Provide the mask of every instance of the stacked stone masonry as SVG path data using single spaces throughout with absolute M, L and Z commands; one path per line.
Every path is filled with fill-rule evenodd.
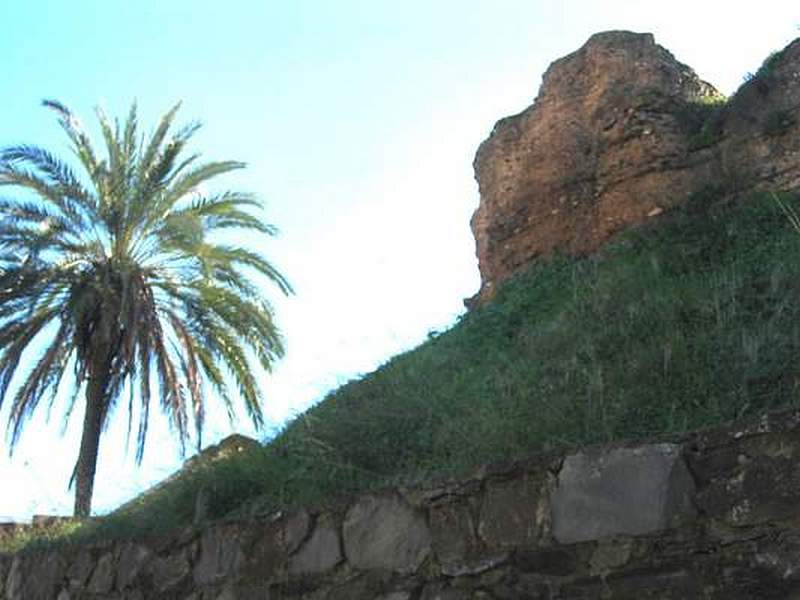
M 272 517 L 216 524 L 202 531 L 191 529 L 161 539 L 115 542 L 0 557 L 0 598 L 7 600 L 210 600 L 265 599 L 471 600 L 632 598 L 716 599 L 800 598 L 800 411 L 770 414 L 757 422 L 649 444 L 621 444 L 537 457 L 511 465 L 480 468 L 469 476 L 416 488 L 398 488 Z

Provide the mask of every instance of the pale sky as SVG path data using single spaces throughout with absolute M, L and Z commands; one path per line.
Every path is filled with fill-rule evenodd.
M 43 98 L 57 98 L 72 108 L 91 129 L 95 105 L 122 116 L 135 98 L 146 126 L 180 99 L 182 121 L 198 119 L 205 123 L 193 146 L 208 158 L 247 161 L 248 169 L 222 181 L 226 187 L 255 191 L 265 201 L 268 217 L 282 232 L 264 251 L 293 282 L 298 295 L 283 301 L 269 288 L 288 346 L 288 356 L 264 383 L 267 413 L 273 429 L 349 379 L 369 372 L 395 354 L 421 342 L 430 330 L 446 328 L 463 310 L 462 300 L 477 291 L 479 280 L 469 220 L 479 201 L 471 167 L 475 151 L 497 120 L 526 108 L 535 96 L 547 64 L 581 46 L 592 33 L 615 28 L 654 33 L 656 40 L 726 94 L 732 92 L 768 55 L 799 35 L 800 15 L 795 2 L 747 3 L 742 9 L 732 2 L 691 2 L 463 0 L 423 1 L 293 1 L 80 0 L 24 3 L 0 0 L 0 52 L 4 64 L 0 87 L 0 146 L 24 142 L 40 144 L 64 155 L 67 145 L 51 114 L 39 106 Z M 77 410 L 63 438 L 58 410 L 47 423 L 44 412 L 31 421 L 11 460 L 6 439 L 0 441 L 0 518 L 72 513 L 72 495 L 65 487 L 77 454 L 82 413 Z M 95 512 L 105 513 L 180 467 L 178 447 L 155 411 L 147 451 L 139 469 L 124 448 L 124 415 L 119 413 L 102 440 L 94 503 Z M 233 431 L 224 416 L 212 412 L 205 438 L 211 444 Z M 235 429 L 253 435 L 244 420 Z M 0 421 L 4 427 L 9 413 L 3 406 Z

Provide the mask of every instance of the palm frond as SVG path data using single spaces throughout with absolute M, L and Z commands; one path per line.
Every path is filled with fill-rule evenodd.
M 140 160 L 138 164 L 139 177 L 142 181 L 147 178 L 148 174 L 153 167 L 154 163 L 160 152 L 161 147 L 167 135 L 181 104 L 179 101 L 168 111 L 162 117 L 156 129 L 143 152 Z
M 95 155 L 94 150 L 88 137 L 84 131 L 81 123 L 66 106 L 59 102 L 51 99 L 47 99 L 42 101 L 44 106 L 56 112 L 59 118 L 59 123 L 73 144 L 73 151 L 84 167 L 91 178 L 95 180 L 100 166 Z
M 58 313 L 51 310 L 37 313 L 23 322 L 12 323 L 0 334 L 0 407 L 2 404 L 23 354 L 31 342 Z
M 54 111 L 85 174 L 79 176 L 69 164 L 43 148 L 22 144 L 0 149 L 0 187 L 27 191 L 22 198 L 0 196 L 0 406 L 6 397 L 12 397 L 8 424 L 12 447 L 17 442 L 27 420 L 45 398 L 49 398 L 48 414 L 68 369 L 72 369 L 73 393 L 68 397 L 64 419 L 66 424 L 82 391 L 99 427 L 105 427 L 127 385 L 131 386 L 127 404 L 129 438 L 135 428 L 136 460 L 142 461 L 153 398 L 157 398 L 182 447 L 193 434 L 199 445 L 206 416 L 207 391 L 213 392 L 232 420 L 236 412 L 231 391 L 234 385 L 254 426 L 263 426 L 262 395 L 254 369 L 269 371 L 285 350 L 270 307 L 252 274 L 262 275 L 285 295 L 292 292 L 290 284 L 262 254 L 246 248 L 221 244 L 216 233 L 236 229 L 267 237 L 278 231 L 263 219 L 261 203 L 251 194 L 232 191 L 210 192 L 205 189 L 216 177 L 245 167 L 238 161 L 199 162 L 199 154 L 185 152 L 200 123 L 173 128 L 180 103 L 165 113 L 150 136 L 141 136 L 135 102 L 123 123 L 96 109 L 104 146 L 99 156 L 80 122 L 63 103 L 47 99 L 43 105 Z M 42 354 L 33 361 L 23 360 L 36 338 L 44 340 Z M 81 490 L 81 472 L 79 459 L 74 474 Z
M 36 365 L 27 376 L 17 392 L 12 403 L 9 421 L 11 429 L 11 448 L 15 446 L 22 431 L 26 418 L 31 416 L 36 409 L 40 401 L 48 392 L 54 396 L 65 371 L 72 350 L 69 342 L 71 335 L 70 329 L 71 325 L 68 321 L 62 321 L 61 325 L 49 345 Z
M 31 163 L 35 168 L 27 169 L 11 162 L 0 165 L 0 186 L 14 186 L 28 189 L 42 200 L 46 201 L 52 208 L 58 209 L 63 217 L 71 221 L 76 228 L 82 229 L 88 226 L 88 222 L 97 217 L 96 206 L 96 199 L 77 181 L 51 179 L 51 174 L 36 167 L 36 162 Z
M 178 176 L 175 180 L 170 182 L 170 187 L 159 204 L 159 209 L 165 214 L 186 196 L 198 190 L 200 186 L 213 178 L 246 167 L 245 163 L 237 161 L 220 161 L 202 164 Z

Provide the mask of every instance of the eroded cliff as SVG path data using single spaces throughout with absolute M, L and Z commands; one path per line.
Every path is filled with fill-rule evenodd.
M 574 256 L 592 252 L 617 231 L 644 222 L 687 200 L 692 193 L 708 187 L 724 188 L 731 193 L 763 188 L 790 189 L 800 185 L 800 118 L 800 39 L 772 57 L 729 101 L 654 41 L 653 35 L 616 31 L 593 35 L 578 51 L 554 62 L 545 73 L 539 94 L 532 106 L 517 115 L 500 120 L 478 150 L 474 165 L 480 192 L 480 204 L 472 219 L 481 276 L 480 299 L 489 299 L 495 286 L 526 267 L 532 260 L 557 250 Z

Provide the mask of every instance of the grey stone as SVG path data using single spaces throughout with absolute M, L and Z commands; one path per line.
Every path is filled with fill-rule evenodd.
M 487 482 L 481 512 L 481 518 L 478 531 L 487 546 L 494 548 L 513 548 L 532 545 L 538 542 L 543 533 L 547 514 L 543 480 L 525 474 L 521 477 L 510 481 Z
M 317 524 L 310 537 L 302 546 L 298 552 L 289 558 L 288 568 L 291 574 L 309 574 L 320 573 L 330 570 L 342 561 L 341 544 L 339 534 L 334 524 L 321 520 Z
M 514 553 L 513 560 L 514 568 L 524 573 L 530 573 L 542 576 L 566 577 L 578 570 L 584 558 L 580 551 L 576 551 L 574 546 L 552 546 L 548 547 L 541 547 L 524 550 L 519 550 Z
M 680 445 L 663 443 L 630 448 L 619 448 L 597 452 L 577 453 L 565 458 L 558 480 L 558 485 L 552 497 L 553 536 L 561 543 L 572 543 L 619 535 L 640 535 L 676 526 L 694 517 L 696 511 L 692 502 L 695 490 L 695 485 L 682 457 Z
M 453 577 L 478 574 L 493 568 L 505 561 L 507 557 L 507 551 L 493 549 L 487 550 L 481 543 L 478 537 L 471 502 L 466 499 L 431 507 L 428 514 L 431 533 L 433 550 L 440 565 L 442 574 Z
M 502 552 L 495 554 L 489 554 L 482 556 L 472 556 L 458 562 L 453 562 L 442 566 L 442 574 L 452 577 L 458 577 L 466 575 L 477 575 L 496 568 L 508 561 L 509 556 L 507 552 Z
M 411 597 L 411 593 L 403 591 L 397 592 L 392 592 L 388 594 L 379 596 L 376 600 L 409 600 Z
M 136 578 L 152 555 L 151 551 L 145 547 L 134 543 L 128 543 L 123 546 L 120 551 L 117 570 L 116 583 L 117 589 L 122 590 L 132 585 Z
M 26 582 L 29 592 L 25 596 L 25 600 L 50 600 L 54 596 L 62 581 L 65 569 L 65 563 L 64 559 L 58 551 L 44 553 L 33 557 L 33 564 L 30 570 L 31 582 Z
M 238 596 L 234 587 L 229 585 L 230 586 L 226 586 L 216 598 L 216 600 L 238 600 Z
M 326 578 L 333 584 L 326 590 L 321 586 L 319 590 L 320 594 L 307 599 L 308 600 L 349 600 L 360 599 L 377 600 L 388 591 L 403 591 L 402 583 L 392 579 L 390 573 L 386 572 L 353 573 L 348 569 L 344 569 L 337 577 Z
M 465 501 L 446 505 L 432 507 L 429 512 L 429 522 L 432 535 L 432 543 L 435 554 L 445 573 L 447 569 L 461 565 L 466 558 L 475 554 L 478 550 L 479 545 L 470 507 Z
M 14 558 L 9 569 L 5 584 L 5 594 L 8 600 L 21 600 L 22 588 L 24 582 L 23 567 L 23 560 L 21 556 L 17 555 Z
M 360 569 L 382 569 L 404 573 L 413 573 L 419 568 L 431 551 L 431 535 L 423 514 L 413 508 L 399 496 L 393 495 L 388 497 L 366 496 L 357 501 L 348 511 L 343 527 L 345 553 L 351 565 Z
M 0 555 L 0 594 L 2 594 L 5 588 L 5 584 L 6 576 L 10 568 L 10 566 L 13 558 L 9 557 Z
M 176 586 L 182 582 L 191 573 L 191 566 L 185 551 L 181 550 L 163 557 L 159 557 L 148 564 L 147 571 L 151 576 L 153 584 L 158 591 L 164 591 Z
M 71 600 L 71 596 L 67 590 L 63 589 L 59 592 L 59 593 L 56 600 Z
M 736 527 L 755 525 L 785 518 L 795 518 L 800 500 L 800 442 L 797 435 L 775 433 L 744 438 L 739 446 L 727 444 L 717 448 L 699 460 L 694 455 L 690 465 L 693 473 L 699 470 L 697 506 L 704 516 L 722 517 Z
M 468 589 L 459 589 L 450 587 L 445 583 L 436 582 L 425 586 L 419 600 L 471 600 L 472 593 Z
M 239 581 L 237 582 L 231 582 L 226 585 L 217 593 L 209 590 L 203 595 L 197 594 L 196 598 L 192 599 L 187 598 L 186 600 L 283 600 L 288 597 L 281 594 L 276 596 L 271 594 L 269 586 L 261 582 L 255 582 Z
M 266 522 L 261 522 L 250 531 L 255 541 L 249 547 L 245 557 L 246 561 L 242 570 L 248 575 L 256 575 L 262 582 L 285 576 L 287 567 L 288 557 L 285 548 L 285 522 L 281 520 L 273 520 Z
M 56 551 L 20 556 L 15 556 L 6 583 L 6 592 L 7 600 L 51 600 L 56 596 L 64 575 L 65 566 L 63 557 Z
M 590 561 L 590 570 L 591 574 L 599 574 L 604 575 L 625 565 L 631 557 L 633 546 L 632 538 L 619 538 L 601 541 L 592 554 Z
M 239 539 L 242 532 L 236 527 L 217 526 L 207 530 L 202 537 L 200 558 L 194 570 L 194 580 L 196 584 L 201 586 L 216 582 L 239 570 L 244 562 L 244 557 Z
M 96 567 L 89 583 L 88 589 L 91 593 L 100 595 L 108 593 L 112 589 L 114 581 L 114 559 L 113 554 L 109 552 L 100 557 Z
M 285 549 L 288 554 L 292 554 L 298 549 L 309 533 L 311 521 L 309 514 L 305 509 L 301 509 L 287 518 L 284 524 L 284 541 Z
M 81 588 L 85 586 L 95 566 L 95 560 L 90 551 L 86 550 L 81 550 L 77 555 L 75 559 L 67 570 L 67 578 L 71 586 L 77 588 Z

